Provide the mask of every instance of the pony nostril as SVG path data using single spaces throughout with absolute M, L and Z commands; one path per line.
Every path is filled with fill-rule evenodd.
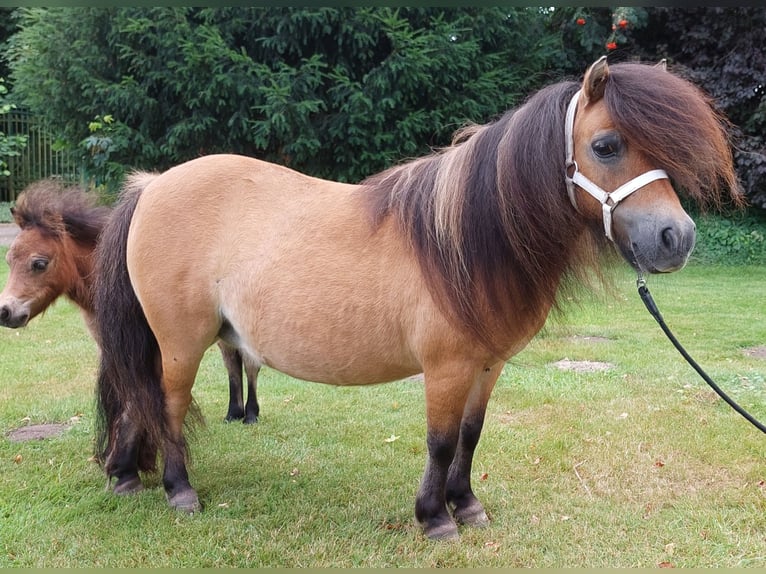
M 663 246 L 668 250 L 674 250 L 676 247 L 678 242 L 676 233 L 673 228 L 667 226 L 661 233 L 661 238 Z
M 7 306 L 3 306 L 0 310 L 0 323 L 4 324 L 8 322 L 11 316 L 11 312 L 9 307 Z

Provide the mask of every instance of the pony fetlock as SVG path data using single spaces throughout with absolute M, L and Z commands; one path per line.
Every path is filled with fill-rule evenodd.
M 108 478 L 108 486 L 111 482 L 112 478 L 118 478 L 112 490 L 115 495 L 126 495 L 138 493 L 144 490 L 144 486 L 138 474 L 129 474 L 118 477 L 113 475 Z

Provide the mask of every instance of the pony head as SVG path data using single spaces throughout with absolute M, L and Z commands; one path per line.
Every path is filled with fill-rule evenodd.
M 655 67 L 633 64 L 621 64 L 612 72 L 604 56 L 586 71 L 581 89 L 570 100 L 565 124 L 566 154 L 566 182 L 571 203 L 590 222 L 602 221 L 605 234 L 616 246 L 625 259 L 639 272 L 671 272 L 683 267 L 692 251 L 695 241 L 695 225 L 680 204 L 674 183 L 697 199 L 707 200 L 722 182 L 736 191 L 737 183 L 731 168 L 731 155 L 721 117 L 711 111 L 710 102 L 691 84 L 667 72 L 664 61 Z M 700 154 L 711 161 L 701 163 Z M 687 141 L 696 136 L 698 141 Z

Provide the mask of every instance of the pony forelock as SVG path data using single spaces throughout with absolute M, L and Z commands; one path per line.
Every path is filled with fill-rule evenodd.
M 740 204 L 743 197 L 733 164 L 729 122 L 715 107 L 713 100 L 693 84 L 661 68 L 633 63 L 611 66 L 604 98 L 609 113 L 617 128 L 624 136 L 628 144 L 647 156 L 655 166 L 668 172 L 678 192 L 694 200 L 701 208 L 731 203 Z
M 78 185 L 68 184 L 58 178 L 46 178 L 28 185 L 19 195 L 12 210 L 14 219 L 20 228 L 36 227 L 46 234 L 56 237 L 68 235 L 78 242 L 89 245 L 95 245 L 109 215 L 110 209 L 99 204 L 98 195 Z

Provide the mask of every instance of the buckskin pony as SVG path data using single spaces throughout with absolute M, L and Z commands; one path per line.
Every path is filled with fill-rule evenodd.
M 184 423 L 192 401 L 192 386 L 204 351 L 219 338 L 240 349 L 250 360 L 303 380 L 339 385 L 383 383 L 423 372 L 427 431 L 427 461 L 415 501 L 415 518 L 429 538 L 458 538 L 458 524 L 483 526 L 489 519 L 471 487 L 470 472 L 490 395 L 506 360 L 522 349 L 543 325 L 561 293 L 578 284 L 613 246 L 634 269 L 650 273 L 672 272 L 684 266 L 695 242 L 695 226 L 673 188 L 708 206 L 738 193 L 725 122 L 697 87 L 660 67 L 634 63 L 608 65 L 603 58 L 588 69 L 582 84 L 568 80 L 544 88 L 494 122 L 461 130 L 450 147 L 388 169 L 356 185 L 317 179 L 277 165 L 237 155 L 204 156 L 176 166 L 156 177 L 137 174 L 125 190 L 99 250 L 96 306 L 104 347 L 98 377 L 102 426 L 97 445 L 108 477 L 116 478 L 114 492 L 125 493 L 141 486 L 140 472 L 154 468 L 159 451 L 163 461 L 163 482 L 170 506 L 190 513 L 202 508 L 187 471 Z

